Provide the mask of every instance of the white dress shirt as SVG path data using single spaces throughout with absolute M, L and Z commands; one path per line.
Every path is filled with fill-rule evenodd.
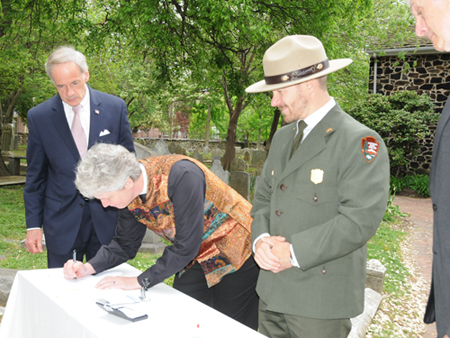
M 84 130 L 86 137 L 87 144 L 89 144 L 90 119 L 90 92 L 86 84 L 86 93 L 80 104 L 82 107 L 79 113 L 80 115 L 81 124 Z M 63 101 L 64 110 L 69 127 L 71 129 L 73 119 L 74 117 L 74 113 L 72 107 L 68 104 Z

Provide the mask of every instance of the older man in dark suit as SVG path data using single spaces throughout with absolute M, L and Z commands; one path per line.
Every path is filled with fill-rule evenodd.
M 450 178 L 449 174 L 450 166 L 450 103 L 447 101 L 438 123 L 435 134 L 429 187 L 433 205 L 434 214 L 433 237 L 433 251 L 432 284 L 424 320 L 428 324 L 435 322 L 439 338 L 450 337 L 450 207 Z M 411 0 L 410 9 L 416 20 L 416 35 L 425 36 L 432 40 L 435 50 L 450 52 L 450 0 Z
M 133 152 L 134 148 L 125 102 L 120 98 L 97 91 L 85 84 L 90 79 L 85 56 L 71 47 L 61 47 L 54 51 L 47 60 L 46 69 L 59 94 L 29 110 L 27 119 L 29 131 L 27 154 L 28 167 L 24 195 L 27 227 L 26 246 L 30 253 L 42 252 L 42 227 L 46 238 L 48 264 L 49 268 L 60 267 L 75 253 L 78 260 L 82 260 L 84 255 L 88 260 L 94 256 L 102 244 L 108 244 L 112 238 L 117 221 L 117 209 L 113 208 L 104 209 L 99 201 L 86 201 L 74 186 L 76 165 L 92 145 L 100 142 L 121 144 Z
M 263 60 L 265 79 L 247 88 L 247 92 L 273 91 L 272 105 L 279 108 L 288 124 L 276 132 L 255 195 L 252 211 L 252 238 L 256 261 L 261 268 L 256 289 L 260 297 L 259 314 L 259 330 L 268 337 L 335 338 L 347 337 L 351 329 L 350 319 L 363 312 L 366 256 L 366 243 L 375 233 L 385 212 L 389 189 L 389 162 L 387 150 L 380 136 L 345 113 L 327 92 L 327 75 L 351 64 L 349 59 L 328 60 L 321 42 L 313 36 L 296 35 L 283 38 L 267 50 Z

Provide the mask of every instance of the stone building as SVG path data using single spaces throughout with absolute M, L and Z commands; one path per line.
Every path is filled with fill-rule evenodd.
M 368 51 L 370 58 L 370 66 L 369 93 L 379 93 L 385 95 L 389 95 L 393 92 L 401 90 L 406 90 L 415 91 L 420 94 L 425 93 L 434 101 L 436 114 L 440 114 L 450 94 L 450 53 L 436 51 L 429 40 L 425 38 L 423 39 L 416 39 L 398 48 L 394 46 L 378 51 Z M 421 145 L 420 154 L 411 159 L 409 169 L 410 173 L 424 174 L 428 174 L 430 168 L 434 135 L 436 126 L 429 126 L 431 134 L 428 138 L 418 140 Z M 404 58 L 399 56 L 404 54 Z

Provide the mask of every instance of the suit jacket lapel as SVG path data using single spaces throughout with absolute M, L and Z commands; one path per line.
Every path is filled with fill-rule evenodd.
M 52 119 L 56 129 L 72 154 L 73 154 L 76 159 L 80 158 L 78 151 L 69 126 L 67 120 L 61 98 L 58 93 L 57 95 L 53 97 L 52 108 Z
M 101 101 L 96 91 L 92 89 L 92 88 L 88 86 L 90 93 L 90 129 L 89 136 L 88 149 L 97 143 L 98 143 L 100 133 L 102 128 L 104 124 L 102 122 L 105 114 L 102 114 Z
M 282 147 L 282 155 L 281 160 L 284 164 L 285 168 L 290 160 L 290 157 L 291 151 L 293 144 L 297 127 L 295 122 L 290 125 L 292 128 L 287 133 L 287 138 L 283 144 Z
M 336 131 L 337 128 L 341 119 L 342 110 L 337 103 L 328 113 L 313 129 L 303 141 L 288 163 L 280 179 L 285 177 L 300 168 L 304 164 L 314 157 L 319 153 L 326 148 L 327 138 Z M 289 148 L 289 155 L 291 148 Z M 290 144 L 292 145 L 293 139 Z

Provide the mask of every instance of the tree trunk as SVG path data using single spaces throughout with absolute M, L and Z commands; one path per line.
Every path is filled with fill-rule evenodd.
M 209 142 L 210 134 L 210 128 L 211 110 L 211 105 L 208 105 L 207 117 L 206 122 L 206 126 L 205 143 L 205 147 L 208 146 Z
M 269 134 L 269 139 L 267 140 L 265 149 L 267 153 L 269 152 L 272 139 L 277 129 L 279 120 L 281 115 L 281 111 L 277 108 L 275 108 L 274 115 L 271 127 L 270 136 Z
M 223 159 L 222 164 L 224 170 L 230 170 L 231 163 L 235 156 L 235 145 L 237 125 L 238 120 L 243 108 L 243 96 L 237 100 L 235 109 L 230 110 L 230 119 L 228 127 L 227 136 L 226 150 Z

